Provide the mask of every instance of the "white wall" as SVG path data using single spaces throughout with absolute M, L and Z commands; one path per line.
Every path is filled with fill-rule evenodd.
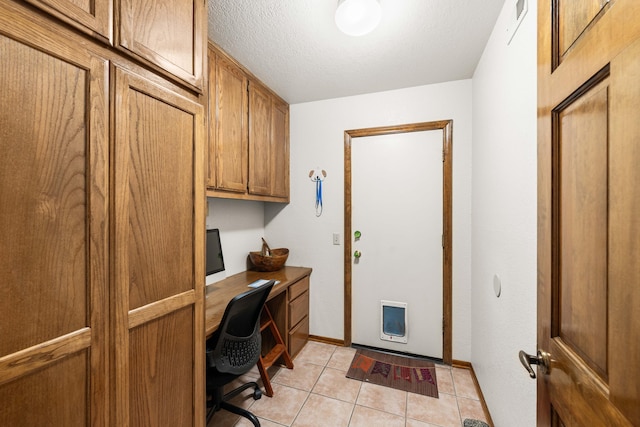
M 472 303 L 472 363 L 496 426 L 535 426 L 536 385 L 517 360 L 520 348 L 531 353 L 536 351 L 536 75 L 536 0 L 529 0 L 529 10 L 511 44 L 507 45 L 505 29 L 514 1 L 507 1 L 473 78 L 473 138 Z M 502 278 L 502 294 L 498 299 L 493 290 L 494 273 Z
M 208 198 L 208 214 L 206 220 L 207 229 L 220 228 L 220 236 L 225 266 L 225 271 L 208 278 L 207 284 L 212 283 L 248 269 L 248 251 L 256 251 L 261 249 L 262 243 L 261 238 L 265 237 L 264 222 L 264 203 L 260 202 L 226 199 Z
M 343 339 L 344 308 L 343 303 L 344 270 L 343 265 L 343 246 L 332 245 L 332 233 L 339 232 L 343 243 L 344 217 L 344 130 L 448 119 L 453 119 L 453 353 L 455 359 L 470 360 L 471 330 L 470 300 L 471 264 L 471 80 L 458 81 L 379 93 L 292 105 L 290 121 L 291 201 L 290 205 L 265 204 L 265 229 L 272 247 L 287 247 L 291 250 L 287 265 L 300 265 L 312 267 L 310 329 L 311 334 L 330 338 Z M 315 214 L 315 185 L 309 178 L 309 171 L 318 167 L 327 171 L 327 176 L 324 182 L 324 212 L 319 218 Z

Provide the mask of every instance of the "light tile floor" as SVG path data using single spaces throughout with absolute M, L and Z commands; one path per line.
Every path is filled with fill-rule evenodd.
M 296 357 L 293 370 L 277 367 L 270 368 L 274 395 L 271 399 L 265 395 L 257 402 L 252 399 L 250 390 L 232 400 L 234 404 L 247 408 L 259 418 L 262 427 L 460 427 L 466 418 L 486 420 L 470 371 L 465 369 L 436 365 L 436 374 L 439 392 L 438 399 L 346 378 L 345 376 L 356 349 L 310 341 Z M 253 427 L 248 420 L 222 410 L 215 414 L 207 427 Z M 229 387 L 232 388 L 244 382 L 260 379 L 256 368 Z

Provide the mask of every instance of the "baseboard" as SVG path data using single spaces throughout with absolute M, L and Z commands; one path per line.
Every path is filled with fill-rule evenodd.
M 478 395 L 488 424 L 493 427 L 494 425 L 492 420 L 485 400 L 474 370 L 472 364 L 469 362 L 457 360 L 452 360 L 452 367 L 470 370 L 471 375 Z
M 344 340 L 342 340 L 331 338 L 313 335 L 309 335 L 309 340 L 323 343 L 335 345 L 340 346 L 345 346 Z

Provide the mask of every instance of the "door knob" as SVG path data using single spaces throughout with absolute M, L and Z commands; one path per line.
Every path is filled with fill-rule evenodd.
M 520 361 L 525 368 L 529 373 L 530 377 L 534 379 L 536 378 L 536 374 L 531 365 L 534 364 L 539 366 L 542 374 L 548 374 L 550 371 L 550 354 L 539 349 L 536 356 L 530 355 L 521 350 L 519 353 L 519 357 Z

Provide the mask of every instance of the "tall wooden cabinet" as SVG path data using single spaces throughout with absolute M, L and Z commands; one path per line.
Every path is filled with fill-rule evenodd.
M 204 426 L 204 201 L 204 109 L 196 95 L 173 84 L 157 74 L 17 2 L 0 0 L 0 177 L 0 402 L 0 425 L 111 426 Z
M 111 263 L 113 267 L 112 296 L 115 314 L 113 321 L 114 350 L 115 425 L 184 426 L 197 425 L 203 413 L 194 411 L 194 403 L 202 400 L 204 371 L 201 362 L 204 353 L 203 266 L 198 260 L 202 259 L 203 201 L 202 175 L 203 107 L 128 71 L 114 67 L 115 89 L 115 129 L 112 209 L 113 249 Z
M 73 48 L 54 34 L 29 32 L 28 16 L 5 13 L 4 7 L 0 16 L 0 150 L 0 236 L 0 402 L 0 426 L 40 425 L 106 425 L 108 405 L 109 289 L 108 168 L 109 147 L 108 110 L 108 61 L 85 48 Z
M 283 202 L 289 202 L 289 106 L 232 58 L 210 43 L 209 55 L 209 154 L 207 188 L 207 195 L 214 197 Z

